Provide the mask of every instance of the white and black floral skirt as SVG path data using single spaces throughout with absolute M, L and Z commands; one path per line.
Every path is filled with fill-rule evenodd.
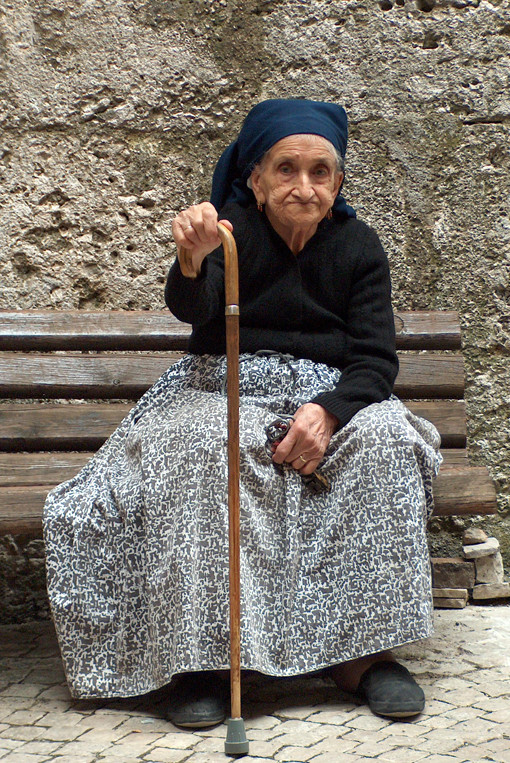
M 224 357 L 188 355 L 171 367 L 136 405 L 107 442 L 77 476 L 50 492 L 44 514 L 49 594 L 70 690 L 77 697 L 115 697 L 142 694 L 168 683 L 174 673 L 229 667 L 226 361 Z M 240 375 L 242 638 L 242 667 L 277 676 L 300 674 L 429 636 L 432 626 L 430 575 L 425 526 L 432 507 L 431 482 L 440 464 L 438 433 L 431 424 L 412 415 L 396 397 L 365 408 L 333 436 L 320 469 L 331 483 L 331 492 L 315 495 L 292 467 L 276 468 L 267 452 L 265 428 L 279 414 L 293 414 L 299 406 L 336 384 L 340 371 L 306 360 L 266 354 L 241 356 Z

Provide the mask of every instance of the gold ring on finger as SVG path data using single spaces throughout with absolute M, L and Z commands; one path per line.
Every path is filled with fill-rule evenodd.
M 302 456 L 304 455 L 300 455 L 299 458 L 303 463 L 304 464 L 308 463 L 307 462 L 307 460 Z

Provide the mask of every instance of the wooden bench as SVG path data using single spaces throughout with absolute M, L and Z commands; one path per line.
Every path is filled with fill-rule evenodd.
M 179 322 L 168 312 L 0 311 L 0 508 L 0 534 L 40 535 L 43 500 L 51 487 L 73 476 L 107 438 L 129 410 L 133 403 L 185 350 L 190 327 Z M 435 515 L 491 514 L 496 512 L 496 498 L 493 483 L 485 467 L 473 467 L 468 464 L 466 448 L 466 412 L 464 399 L 464 372 L 458 316 L 452 312 L 402 312 L 395 316 L 401 366 L 395 390 L 414 412 L 431 420 L 441 432 L 444 463 L 435 484 Z

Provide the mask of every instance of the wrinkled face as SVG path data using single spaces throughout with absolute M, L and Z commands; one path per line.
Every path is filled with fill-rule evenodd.
M 264 204 L 267 216 L 277 231 L 282 228 L 286 229 L 299 228 L 317 225 L 326 215 L 333 204 L 344 176 L 337 169 L 337 162 L 333 147 L 326 139 L 316 135 L 305 134 L 289 136 L 278 141 L 270 150 L 261 164 L 255 168 L 251 176 L 252 186 L 257 202 Z

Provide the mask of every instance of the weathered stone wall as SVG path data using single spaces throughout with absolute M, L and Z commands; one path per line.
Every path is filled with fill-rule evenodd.
M 164 278 L 174 252 L 170 239 L 170 218 L 186 203 L 207 198 L 212 166 L 253 104 L 266 97 L 306 97 L 336 101 L 346 106 L 351 122 L 345 193 L 360 215 L 378 230 L 391 259 L 396 308 L 452 308 L 461 311 L 468 374 L 469 444 L 473 462 L 488 465 L 498 486 L 500 516 L 484 523 L 501 541 L 508 565 L 510 553 L 510 487 L 508 442 L 510 319 L 509 123 L 510 11 L 507 0 L 101 0 L 3 0 L 0 9 L 0 240 L 1 308 L 162 308 Z M 458 552 L 458 520 L 432 523 L 431 544 L 434 554 Z M 5 541 L 2 563 L 10 570 L 32 564 L 31 549 Z M 15 601 L 21 614 L 23 595 Z

